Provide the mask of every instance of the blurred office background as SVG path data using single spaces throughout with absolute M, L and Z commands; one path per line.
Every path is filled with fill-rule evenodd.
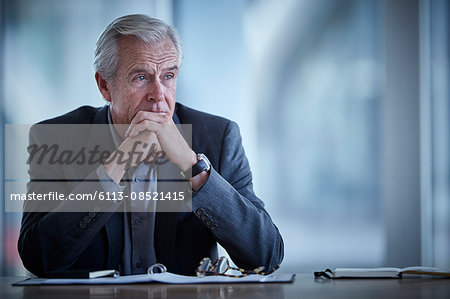
M 285 242 L 285 259 L 281 269 L 288 272 L 306 272 L 331 267 L 407 266 L 420 264 L 450 268 L 450 171 L 449 22 L 450 0 L 219 0 L 215 1 L 153 0 L 76 0 L 0 0 L 1 114 L 2 124 L 27 124 L 65 113 L 82 105 L 100 106 L 104 104 L 95 84 L 92 64 L 95 42 L 105 26 L 118 16 L 134 13 L 141 13 L 161 18 L 177 27 L 183 40 L 185 56 L 178 83 L 178 101 L 195 108 L 226 117 L 238 122 L 254 176 L 255 189 L 280 230 Z M 3 203 L 0 208 L 0 270 L 3 275 L 25 274 L 16 247 L 21 215 L 5 212 Z M 2 203 L 4 199 L 4 182 L 1 187 Z

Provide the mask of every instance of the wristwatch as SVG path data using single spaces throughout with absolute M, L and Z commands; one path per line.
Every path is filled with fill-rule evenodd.
M 197 158 L 198 162 L 189 169 L 180 173 L 186 178 L 191 178 L 196 176 L 202 172 L 205 171 L 210 171 L 211 167 L 211 164 L 206 155 L 202 154 L 197 154 Z

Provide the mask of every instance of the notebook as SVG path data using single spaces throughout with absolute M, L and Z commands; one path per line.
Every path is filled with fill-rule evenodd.
M 336 268 L 335 271 L 330 271 L 333 277 L 331 278 L 401 278 L 405 274 L 425 275 L 442 276 L 446 276 L 450 277 L 450 271 L 439 270 L 439 269 L 433 267 L 415 266 L 410 267 L 402 268 L 387 267 L 377 268 Z

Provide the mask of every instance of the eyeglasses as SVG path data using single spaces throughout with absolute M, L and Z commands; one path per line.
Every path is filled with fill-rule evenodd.
M 222 256 L 217 259 L 213 264 L 210 258 L 206 257 L 201 260 L 199 265 L 196 270 L 197 277 L 201 277 L 213 275 L 219 275 L 231 277 L 241 277 L 246 276 L 251 274 L 268 275 L 272 273 L 279 268 L 280 265 L 275 266 L 272 270 L 266 272 L 264 271 L 265 267 L 261 266 L 255 269 L 251 270 L 247 270 L 240 268 L 231 267 L 227 258 Z M 238 275 L 226 274 L 227 270 L 233 270 L 238 271 L 242 274 Z

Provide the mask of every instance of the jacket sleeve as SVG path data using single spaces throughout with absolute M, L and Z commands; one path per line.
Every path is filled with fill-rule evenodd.
M 212 168 L 207 182 L 193 195 L 192 204 L 193 211 L 212 232 L 219 243 L 223 246 L 237 266 L 247 269 L 252 269 L 264 265 L 266 272 L 282 262 L 284 254 L 284 247 L 282 237 L 264 207 L 264 203 L 254 194 L 250 167 L 243 148 L 238 126 L 235 122 L 230 122 L 225 130 L 220 157 L 220 164 L 215 166 L 219 169 Z
M 18 250 L 25 268 L 37 276 L 43 276 L 47 273 L 67 271 L 77 260 L 81 253 L 87 248 L 91 241 L 99 232 L 120 204 L 111 202 L 109 208 L 102 204 L 102 213 L 95 208 L 90 211 L 76 212 L 57 212 L 65 202 L 52 203 L 46 206 L 46 211 L 42 211 L 40 203 L 25 203 L 18 243 Z M 120 186 L 112 182 L 100 182 L 97 169 L 88 174 L 86 179 L 70 190 L 60 166 L 34 162 L 29 165 L 30 181 L 27 186 L 27 193 L 44 194 L 51 192 L 56 192 L 64 195 L 81 193 L 88 194 L 106 190 L 111 191 L 120 191 Z M 50 144 L 48 134 L 35 126 L 30 133 L 30 144 Z

